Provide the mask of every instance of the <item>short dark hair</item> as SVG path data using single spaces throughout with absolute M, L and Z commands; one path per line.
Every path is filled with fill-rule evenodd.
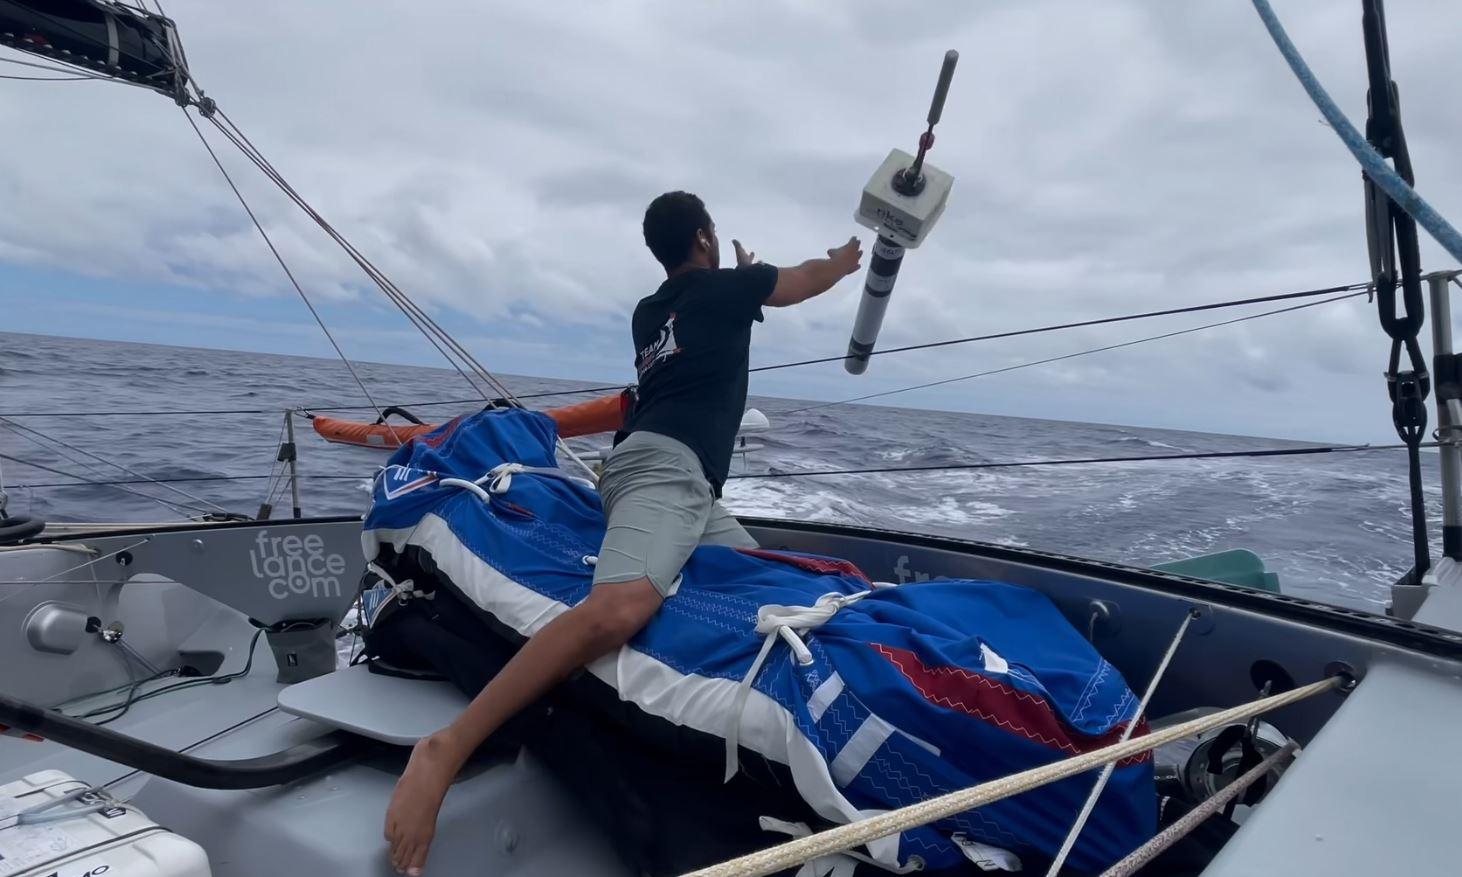
M 678 267 L 690 256 L 697 232 L 709 229 L 711 221 L 702 199 L 693 194 L 681 191 L 664 193 L 654 199 L 647 208 L 643 222 L 643 232 L 646 244 L 658 261 L 667 269 Z

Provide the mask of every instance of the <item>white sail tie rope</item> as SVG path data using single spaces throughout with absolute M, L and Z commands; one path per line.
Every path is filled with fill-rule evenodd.
M 514 474 L 530 474 L 547 476 L 582 485 L 592 490 L 597 486 L 593 481 L 570 475 L 557 467 L 536 467 L 514 462 L 499 464 L 486 475 L 478 479 L 475 483 L 481 485 L 485 483 L 490 494 L 497 495 L 504 494 L 510 489 Z
M 1336 676 L 1214 713 L 1133 739 L 934 798 L 787 842 L 774 847 L 682 875 L 686 877 L 767 877 L 780 871 L 992 803 L 1088 771 L 1101 764 L 1122 760 L 1163 745 L 1274 710 L 1341 687 L 1349 681 L 1348 677 Z
M 869 595 L 870 590 L 851 594 L 829 593 L 823 595 L 811 606 L 787 606 L 771 604 L 759 607 L 756 632 L 765 636 L 762 647 L 739 685 L 733 702 L 726 735 L 726 768 L 724 780 L 728 783 L 735 775 L 739 766 L 739 733 L 744 710 L 754 682 L 778 637 L 786 642 L 798 663 L 804 666 L 812 663 L 813 656 L 799 634 L 822 626 L 843 608 Z
M 476 482 L 458 478 L 450 477 L 452 478 L 441 478 L 437 483 L 442 486 L 447 487 L 455 487 L 467 490 L 475 495 L 481 500 L 486 503 L 491 501 L 491 496 L 481 485 Z
M 430 598 L 435 596 L 415 588 L 413 579 L 406 579 L 398 582 L 383 568 L 373 561 L 368 561 L 366 566 L 369 571 L 377 575 L 402 602 L 412 598 Z
M 879 862 L 870 857 L 855 851 L 851 850 L 805 862 L 793 877 L 856 877 L 856 869 L 859 863 L 873 865 L 885 871 L 901 874 L 922 870 L 922 863 L 916 859 L 898 869 L 891 869 L 887 863 Z M 763 830 L 787 835 L 793 838 L 802 838 L 812 834 L 812 829 L 805 823 L 787 821 L 763 815 L 758 822 Z
M 1189 609 L 1158 665 L 1134 714 L 1123 730 L 1118 742 L 1125 742 L 1129 740 L 1139 721 L 1145 714 L 1150 701 L 1167 670 L 1186 632 L 1197 614 L 1196 610 Z M 1094 809 L 1116 766 L 1116 761 L 1106 764 L 1068 834 L 1046 873 L 1046 877 L 1055 877 L 1060 871 Z
M 490 503 L 493 496 L 506 494 L 512 485 L 513 476 L 519 474 L 531 474 L 555 478 L 580 485 L 592 490 L 596 489 L 595 483 L 583 478 L 571 475 L 557 467 L 536 467 L 514 462 L 500 464 L 484 475 L 474 480 L 452 477 L 441 478 L 436 483 L 441 486 L 468 490 L 485 503 Z
M 1298 747 L 1292 740 L 1280 749 L 1243 774 L 1104 872 L 1099 877 L 1128 877 L 1182 838 L 1255 782 L 1277 767 L 1291 760 L 1298 752 Z

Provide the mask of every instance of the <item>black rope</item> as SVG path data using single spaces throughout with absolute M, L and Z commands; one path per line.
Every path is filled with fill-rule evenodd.
M 1024 467 L 1174 461 L 1208 459 L 1299 456 L 1322 454 L 1407 449 L 1405 444 L 1387 445 L 1338 445 L 1287 449 L 1281 448 L 1240 451 L 1200 452 L 1160 455 L 1053 459 L 962 464 L 950 464 L 904 467 L 881 467 L 774 472 L 733 475 L 728 479 L 754 479 L 816 476 L 954 471 Z M 1439 443 L 1430 443 L 1426 447 L 1437 447 Z
M 74 418 L 93 417 L 191 415 L 245 415 L 278 414 L 281 409 L 277 406 L 268 408 L 119 410 L 91 411 L 67 410 L 12 412 L 0 412 L 0 417 L 14 418 L 35 417 L 70 417 Z M 576 389 L 514 395 L 518 400 L 546 398 L 623 390 L 628 384 L 617 384 Z M 373 410 L 370 405 L 329 403 L 321 405 L 300 405 L 292 409 L 298 412 L 312 412 L 366 410 Z M 480 397 L 475 398 L 400 402 L 398 407 L 419 407 L 467 404 L 483 405 L 485 400 Z
M 946 379 L 829 402 L 799 407 L 781 412 L 782 416 L 857 402 L 974 379 L 1134 346 L 1261 318 L 1323 305 L 1365 295 L 1366 291 L 1360 291 L 1231 319 L 1108 345 L 1097 347 Z
M 904 467 L 881 467 L 774 472 L 733 475 L 730 479 L 754 479 L 813 476 L 954 471 L 1007 468 L 1137 462 L 1154 462 L 1208 459 L 1299 456 L 1320 454 L 1405 449 L 1406 445 L 1368 445 L 1335 445 L 1312 447 L 1188 453 L 1161 455 L 1051 459 L 963 464 L 950 464 Z M 169 483 L 235 481 L 266 479 L 269 475 L 220 475 L 129 481 L 125 480 L 69 483 L 47 483 L 16 485 L 30 489 L 91 486 L 104 486 L 146 483 Z M 343 475 L 310 474 L 299 477 L 320 480 L 361 480 L 367 476 L 359 474 Z M 0 454 L 1 458 L 28 465 L 26 461 Z M 1439 443 L 1427 443 L 1423 447 L 1438 447 Z
M 1370 283 L 1353 283 L 1345 285 L 1175 308 L 1073 322 L 906 346 L 872 351 L 869 355 L 881 355 L 1023 336 L 1056 331 L 1159 317 L 1341 293 L 1367 289 Z M 751 368 L 750 373 L 831 362 L 839 362 L 849 358 L 849 354 L 825 357 Z
M 44 417 L 73 417 L 77 418 L 92 417 L 133 416 L 190 415 L 253 415 L 280 412 L 279 407 L 264 409 L 208 409 L 186 410 L 181 409 L 80 411 L 72 410 L 20 412 L 2 412 L 0 416 L 11 418 Z
M 55 59 L 55 64 L 47 64 L 11 58 L 0 58 L 0 62 L 62 74 L 54 79 L 89 79 L 126 85 L 137 84 L 129 81 L 118 79 L 113 76 L 93 72 L 88 68 L 63 59 Z M 36 78 L 43 79 L 51 79 L 47 77 L 31 77 L 8 75 L 3 78 L 16 79 Z
M 67 81 L 79 81 L 102 78 L 82 75 L 54 76 L 26 76 L 18 75 L 0 74 L 0 79 L 9 80 L 32 81 L 46 81 L 50 82 Z
M 102 486 L 117 486 L 154 483 L 167 484 L 205 482 L 226 482 L 268 479 L 270 475 L 237 475 L 235 476 L 202 476 L 147 480 L 123 480 L 39 483 L 33 484 L 18 484 L 13 487 L 31 489 Z M 299 479 L 324 480 L 363 480 L 369 476 L 356 475 L 300 474 Z
M 1410 575 L 1415 583 L 1431 566 L 1419 450 L 1427 425 L 1426 400 L 1431 388 L 1431 378 L 1417 338 L 1425 320 L 1416 222 L 1368 177 L 1363 175 L 1368 253 L 1382 328 L 1392 342 L 1385 374 L 1396 432 L 1408 448 L 1410 508 L 1413 528 L 1414 565 Z M 1415 182 L 1399 108 L 1398 88 L 1391 77 L 1388 41 L 1382 0 L 1362 0 L 1362 21 L 1368 80 L 1366 138 L 1382 157 L 1392 159 L 1397 174 L 1410 186 Z M 1401 292 L 1402 315 L 1396 313 L 1398 285 Z M 1404 368 L 1400 357 L 1405 350 L 1408 365 Z M 1457 553 L 1462 554 L 1462 545 L 1453 545 Z
M 65 477 L 78 480 L 63 486 L 114 486 L 127 493 L 172 507 L 175 512 L 180 509 L 193 511 L 200 514 L 211 514 L 212 510 L 206 507 L 183 501 L 165 500 L 140 491 L 130 489 L 124 485 L 137 485 L 160 483 L 150 479 L 122 480 L 92 480 L 80 475 L 46 465 L 0 453 L 0 458 L 9 461 Z M 15 485 L 15 487 L 29 487 L 26 485 Z
M 621 391 L 631 385 L 627 383 L 622 383 L 569 390 L 549 391 L 534 393 L 515 393 L 514 398 L 518 400 L 548 398 L 583 394 Z M 400 403 L 398 407 L 421 407 L 437 405 L 481 404 L 485 401 L 481 397 L 469 399 L 458 399 Z M 355 405 L 300 406 L 300 410 L 317 411 L 356 410 L 364 407 Z
M 875 351 L 873 355 L 1030 335 L 1067 329 L 1278 301 L 1368 290 L 1368 283 L 1354 283 L 1348 285 L 1221 302 L 1047 326 Z M 70 410 L 0 412 L 0 416 L 13 418 L 28 417 L 95 417 L 128 416 L 205 415 L 215 416 L 273 414 L 280 409 L 272 408 L 182 409 L 84 411 Z M 630 384 L 616 384 L 574 389 L 513 395 L 519 400 L 538 399 L 622 390 Z M 375 410 L 369 405 L 328 403 L 321 405 L 300 405 L 296 411 L 330 411 Z M 842 360 L 846 356 L 836 356 L 751 368 L 751 373 Z M 480 398 L 403 402 L 398 404 L 413 407 L 483 403 Z M 1252 316 L 1266 316 L 1291 310 L 1287 308 Z

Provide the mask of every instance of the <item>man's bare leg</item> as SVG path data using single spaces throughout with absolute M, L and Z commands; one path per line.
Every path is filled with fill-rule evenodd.
M 386 814 L 384 834 L 390 845 L 390 861 L 399 874 L 420 875 L 425 865 L 440 806 L 453 780 L 473 752 L 499 727 L 577 669 L 625 644 L 649 622 L 665 599 L 647 577 L 631 581 L 596 585 L 582 603 L 559 616 L 534 635 L 486 686 L 452 724 L 417 743 L 395 789 Z

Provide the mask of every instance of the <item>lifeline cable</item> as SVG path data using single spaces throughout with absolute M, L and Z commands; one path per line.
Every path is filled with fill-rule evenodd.
M 1303 456 L 1330 453 L 1354 453 L 1405 449 L 1403 444 L 1381 445 L 1362 444 L 1309 447 L 1117 457 L 1067 458 L 919 466 L 774 472 L 733 475 L 727 480 L 861 474 L 908 473 L 1070 465 L 1153 462 L 1212 459 Z M 130 484 L 235 481 L 267 479 L 269 475 L 198 476 L 138 481 L 97 481 L 57 482 L 15 485 L 28 489 L 124 485 Z M 301 474 L 300 479 L 368 481 L 369 476 L 358 474 Z M 0 458 L 71 477 L 75 476 L 0 453 Z M 1440 443 L 1433 442 L 1422 445 L 1427 448 L 1439 447 Z
M 280 409 L 275 406 L 268 408 L 123 410 L 82 411 L 78 410 L 65 410 L 14 412 L 0 412 L 0 417 L 20 418 L 67 417 L 71 418 L 185 415 L 245 415 L 278 414 Z M 515 395 L 515 399 L 521 400 L 564 396 L 624 390 L 629 384 L 616 384 L 579 389 L 550 391 Z M 318 405 L 308 404 L 295 406 L 292 410 L 302 413 L 330 411 L 372 410 L 370 405 L 330 403 Z M 396 406 L 410 408 L 443 405 L 474 404 L 484 402 L 480 397 L 461 399 L 451 399 L 401 402 Z
M 1335 445 L 1286 449 L 1264 449 L 1243 451 L 1190 452 L 1176 454 L 1117 457 L 1099 457 L 934 465 L 903 467 L 878 467 L 756 473 L 733 475 L 727 479 L 752 479 L 846 475 L 976 470 L 1024 467 L 1192 460 L 1296 456 L 1406 449 L 1406 445 L 1400 443 L 1387 445 Z M 1438 447 L 1439 443 L 1433 442 L 1422 446 L 1431 448 Z
M 12 422 L 0 415 L 0 424 L 8 428 L 25 432 L 82 455 L 103 465 L 112 467 L 135 477 L 143 478 L 147 477 L 125 465 L 107 459 L 29 426 Z M 165 485 L 160 485 L 170 492 L 203 505 L 212 506 L 215 510 L 226 513 L 228 509 L 205 498 Z
M 71 483 L 60 484 L 56 486 L 112 486 L 126 493 L 158 503 L 176 512 L 180 509 L 188 509 L 201 514 L 209 514 L 208 508 L 200 506 L 191 506 L 185 503 L 169 501 L 131 488 L 124 485 L 154 484 L 163 482 L 153 479 L 123 480 L 101 481 L 93 480 L 77 474 L 13 456 L 0 454 L 0 460 L 7 460 L 54 474 L 74 479 Z M 15 485 L 19 487 L 29 489 L 31 485 Z
M 1136 740 L 1129 740 L 944 795 L 819 832 L 725 862 L 688 873 L 682 877 L 767 877 L 780 871 L 995 802 L 1085 772 L 1110 761 L 1117 761 L 1214 728 L 1244 720 L 1335 689 L 1352 681 L 1348 677 L 1336 676 L 1152 732 Z
M 1112 317 L 1101 318 L 939 341 L 871 351 L 866 355 L 874 356 L 1030 335 L 1047 332 L 1219 309 L 1364 290 L 1370 286 L 1369 282 L 1351 284 L 1229 301 L 1166 309 Z M 758 372 L 846 360 L 849 354 L 838 356 L 824 357 L 752 368 L 748 372 Z
M 1166 339 L 1261 318 L 1323 305 L 1365 295 L 1367 291 L 1363 290 L 1316 301 L 1263 312 L 1232 319 L 1098 347 L 960 376 L 884 391 L 872 393 L 846 399 L 800 407 L 781 412 L 781 416 L 848 404 L 1000 374 L 1008 372 L 1138 345 L 1149 342 Z
M 1314 304 L 1320 304 L 1362 294 L 1369 289 L 1370 283 L 1355 283 L 1346 285 L 1267 296 L 1216 302 L 1181 308 L 1104 318 L 1081 322 L 1043 326 L 988 335 L 873 351 L 872 355 L 1037 334 L 1109 323 L 1122 322 L 1291 299 L 1312 297 L 1334 293 L 1348 293 Z M 265 408 L 178 409 L 85 411 L 69 410 L 0 412 L 0 416 L 12 418 L 29 417 L 88 417 L 198 415 L 245 415 L 277 413 L 278 407 Z M 621 390 L 630 384 L 621 384 L 513 395 L 518 400 L 545 398 Z M 295 411 L 317 411 L 379 410 L 372 406 L 329 403 L 318 405 L 299 405 Z M 484 400 L 473 398 L 403 402 L 400 407 L 423 407 L 435 405 L 470 404 Z M 845 357 L 828 357 L 753 368 L 748 371 L 765 371 L 840 360 Z M 1288 312 L 1287 308 L 1241 318 L 1248 319 Z M 1212 324 L 1200 328 L 1222 326 L 1225 322 Z
M 84 476 L 69 472 L 70 477 L 80 478 L 89 482 L 96 477 L 106 478 L 110 476 L 101 474 L 101 467 L 71 454 L 65 450 L 45 444 L 40 439 L 21 431 L 20 425 L 0 418 L 0 425 L 14 432 L 20 437 L 50 453 L 54 453 L 71 463 L 82 466 L 89 474 Z M 172 512 L 186 517 L 190 513 L 209 513 L 206 506 L 186 504 L 153 496 L 140 491 L 127 491 L 137 496 L 148 498 Z M 143 478 L 147 477 L 133 472 L 128 474 Z M 47 470 L 60 474 L 61 470 Z

